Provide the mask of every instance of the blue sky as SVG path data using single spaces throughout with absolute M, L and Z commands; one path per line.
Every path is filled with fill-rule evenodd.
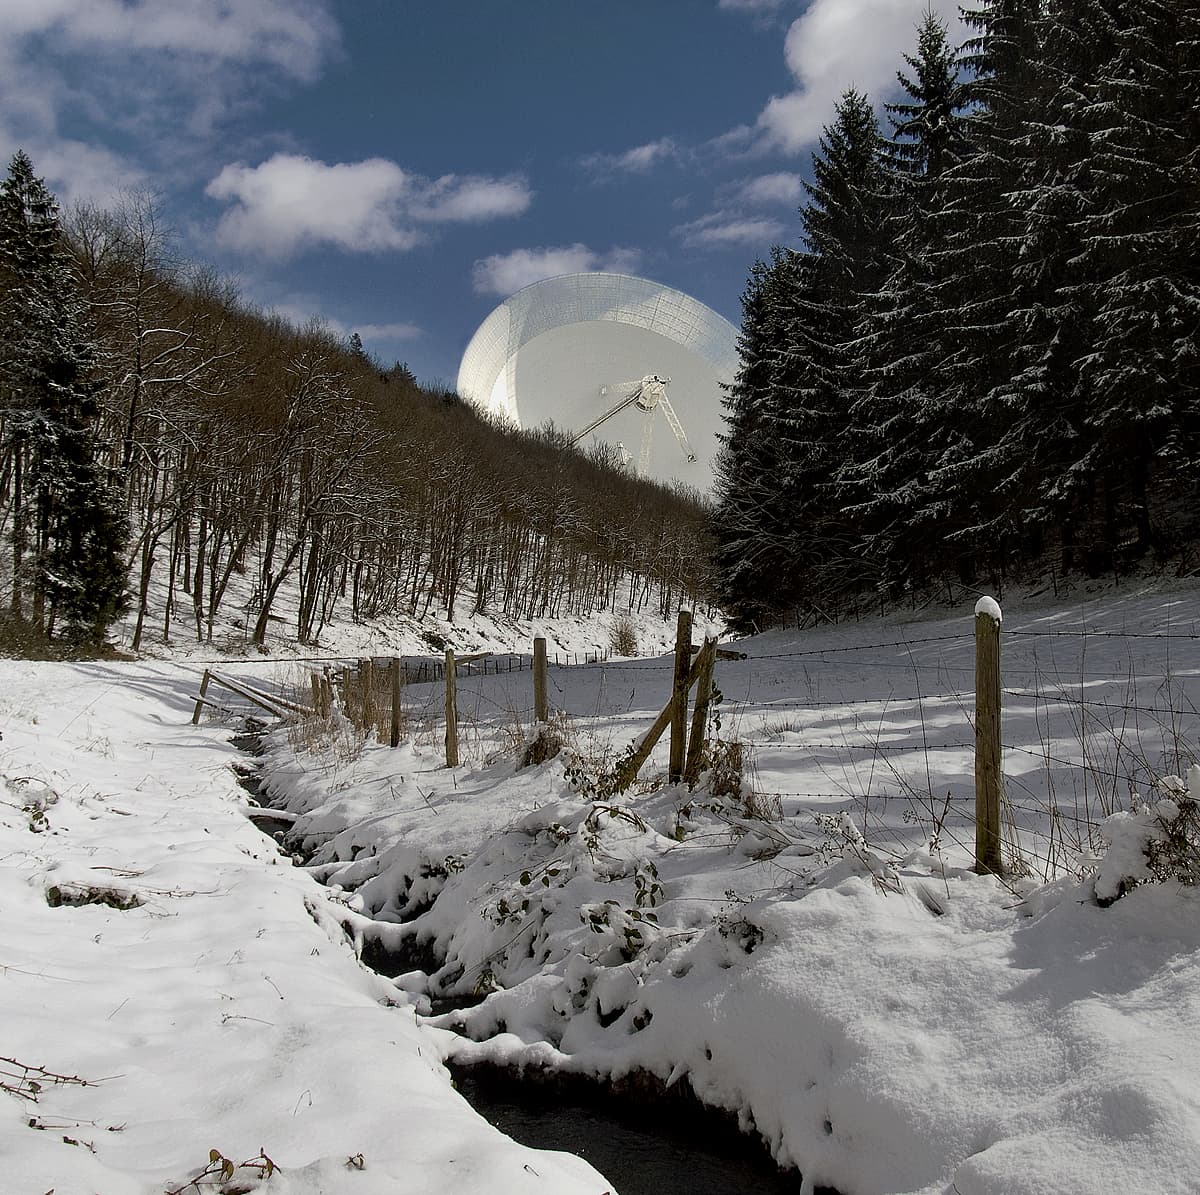
M 421 380 L 454 383 L 460 354 L 480 320 L 506 294 L 541 277 L 579 269 L 615 269 L 641 274 L 691 293 L 737 324 L 740 292 L 753 259 L 798 238 L 797 208 L 812 149 L 839 93 L 850 84 L 886 99 L 927 0 L 0 0 L 0 152 L 24 148 L 60 199 L 114 203 L 123 189 L 152 190 L 185 258 L 207 262 L 236 279 L 245 299 L 302 321 L 316 315 L 341 334 L 356 330 L 378 358 L 408 361 Z M 955 5 L 937 0 L 932 7 L 953 18 Z

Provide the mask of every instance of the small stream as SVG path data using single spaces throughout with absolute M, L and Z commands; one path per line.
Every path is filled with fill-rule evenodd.
M 780 1170 L 757 1140 L 739 1131 L 733 1119 L 702 1105 L 692 1097 L 656 1097 L 612 1090 L 593 1080 L 572 1076 L 543 1079 L 522 1078 L 502 1067 L 448 1065 L 457 1087 L 476 1110 L 504 1133 L 529 1147 L 570 1152 L 584 1158 L 611 1181 L 620 1195 L 796 1195 L 801 1181 L 799 1173 Z
M 510 1137 L 530 1147 L 568 1152 L 582 1157 L 613 1182 L 618 1195 L 796 1195 L 802 1181 L 798 1172 L 780 1170 L 757 1138 L 739 1131 L 733 1117 L 702 1105 L 684 1083 L 667 1092 L 655 1083 L 624 1082 L 614 1087 L 580 1076 L 544 1074 L 524 1077 L 504 1067 L 447 1065 L 458 1090 L 481 1115 Z M 369 941 L 363 945 L 362 962 L 383 974 L 397 974 L 418 965 L 429 971 L 437 965 L 414 947 L 398 956 Z M 253 768 L 238 768 L 239 782 L 255 805 L 269 809 L 260 794 L 261 784 Z M 251 725 L 231 741 L 249 755 L 261 754 L 261 730 Z M 254 815 L 255 825 L 280 842 L 291 828 L 289 821 Z M 831 1189 L 817 1187 L 815 1195 L 838 1195 Z
M 272 817 L 269 813 L 270 807 L 261 795 L 262 783 L 257 766 L 235 764 L 234 769 L 239 786 L 246 792 L 252 805 L 267 812 L 261 814 L 256 812 L 251 815 L 252 823 L 270 837 L 279 843 L 292 827 L 291 818 Z M 262 734 L 265 727 L 251 719 L 247 719 L 243 733 L 233 736 L 230 741 L 235 748 L 253 757 L 257 757 L 262 754 Z

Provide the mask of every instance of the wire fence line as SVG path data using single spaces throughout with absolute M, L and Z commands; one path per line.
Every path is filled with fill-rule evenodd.
M 820 669 L 810 687 L 825 685 L 824 669 L 839 671 L 848 689 L 836 698 L 787 697 L 783 703 L 745 703 L 735 716 L 749 723 L 742 745 L 766 753 L 764 795 L 798 803 L 860 802 L 874 825 L 883 825 L 878 810 L 915 809 L 918 820 L 937 824 L 948 814 L 966 838 L 974 797 L 967 791 L 930 792 L 943 782 L 960 790 L 971 782 L 962 758 L 974 752 L 974 660 L 963 658 L 974 642 L 970 632 L 881 639 L 875 642 L 746 655 L 719 666 L 748 676 L 793 662 L 799 676 Z M 1148 795 L 1156 779 L 1183 772 L 1200 732 L 1200 672 L 1174 669 L 1148 646 L 1200 640 L 1199 634 L 1078 630 L 1004 630 L 1004 636 L 1027 644 L 1049 638 L 1082 646 L 1078 662 L 1052 661 L 1050 667 L 1020 658 L 1003 667 L 1005 730 L 1000 747 L 1013 761 L 1005 777 L 1006 834 L 1022 854 L 1062 867 L 1064 843 L 1091 844 L 1122 788 Z M 500 653 L 458 663 L 458 707 L 487 736 L 533 719 L 534 711 L 520 685 L 501 691 L 470 680 L 533 668 L 530 654 Z M 550 667 L 609 680 L 640 671 L 661 676 L 665 701 L 671 682 L 672 656 L 649 659 L 614 658 L 600 651 L 547 656 Z M 437 723 L 446 663 L 438 657 L 400 657 L 406 684 L 434 683 L 412 694 L 412 712 L 428 727 Z M 1090 639 L 1147 643 L 1134 673 L 1086 657 Z M 316 664 L 353 674 L 365 657 L 313 657 L 254 660 L 253 664 Z M 858 697 L 851 690 L 870 687 L 873 675 L 885 686 L 898 667 L 911 677 L 899 693 Z M 879 655 L 928 645 L 953 645 L 951 652 L 918 652 L 905 661 Z M 964 730 L 947 741 L 947 711 L 961 712 Z M 802 782 L 786 791 L 769 784 L 774 775 L 785 781 L 793 774 Z M 571 686 L 550 677 L 557 704 Z M 804 784 L 805 756 L 816 779 L 816 785 Z M 896 787 L 893 793 L 877 791 L 881 776 Z M 775 732 L 773 719 L 788 723 Z M 821 717 L 801 719 L 811 709 Z
M 797 658 L 809 656 L 880 650 L 884 648 L 907 647 L 938 642 L 960 642 L 966 645 L 972 642 L 970 633 L 957 633 L 955 634 L 917 637 L 872 643 L 808 649 L 801 651 L 766 653 L 747 655 L 746 659 L 755 660 Z
M 917 741 L 902 744 L 871 741 L 859 743 L 847 742 L 822 742 L 806 740 L 795 744 L 788 744 L 770 740 L 739 740 L 746 746 L 787 750 L 837 750 L 875 752 L 918 752 L 950 750 L 974 750 L 974 743 L 946 743 L 928 744 Z
M 1095 699 L 1087 699 L 1066 694 L 1054 695 L 1021 692 L 1005 689 L 1003 694 L 1019 699 L 1027 699 L 1046 706 L 1063 707 L 1083 707 L 1087 709 L 1102 709 L 1112 711 L 1133 712 L 1154 715 L 1178 715 L 1179 711 L 1169 704 L 1154 706 L 1145 706 L 1130 702 L 1108 702 Z M 1200 712 L 1191 708 L 1188 712 L 1194 714 Z
M 840 699 L 820 700 L 810 700 L 806 698 L 803 703 L 804 709 L 843 708 L 851 706 L 900 706 L 940 701 L 951 702 L 959 702 L 974 697 L 973 691 L 963 690 L 939 693 L 920 693 L 909 695 L 893 694 L 883 698 L 870 698 L 848 697 Z M 796 709 L 796 703 L 792 703 L 791 710 Z
M 1151 798 L 1165 777 L 1185 774 L 1200 745 L 1200 670 L 1171 664 L 1170 644 L 1200 640 L 1197 633 L 1083 630 L 1002 632 L 1031 646 L 1040 639 L 1068 641 L 1078 649 L 1078 661 L 1051 660 L 1050 667 L 1021 657 L 1004 667 L 1002 753 L 1012 753 L 1012 768 L 1003 770 L 1002 809 L 1004 848 L 1013 871 L 1040 869 L 1046 879 L 1066 868 L 1077 871 L 1099 844 L 1103 820 L 1133 800 Z M 962 775 L 961 759 L 977 745 L 955 738 L 945 742 L 946 722 L 924 720 L 957 704 L 974 729 L 975 693 L 964 688 L 947 693 L 938 681 L 973 674 L 976 660 L 917 657 L 906 662 L 853 655 L 924 643 L 968 643 L 966 634 L 884 641 L 855 648 L 837 647 L 749 656 L 750 665 L 776 660 L 803 660 L 803 668 L 857 674 L 856 685 L 901 667 L 917 680 L 902 696 L 796 701 L 793 708 L 754 712 L 769 727 L 772 715 L 786 723 L 781 735 L 746 737 L 745 745 L 763 752 L 767 779 L 790 770 L 787 755 L 800 762 L 810 753 L 813 767 L 832 777 L 841 766 L 848 781 L 839 793 L 773 790 L 772 795 L 794 802 L 859 801 L 864 820 L 900 840 L 902 833 L 878 814 L 889 799 L 904 801 L 905 816 L 950 839 L 944 820 L 951 816 L 965 840 L 976 800 L 973 792 L 924 793 L 938 784 L 939 759 L 954 765 L 945 779 L 960 789 L 971 782 Z M 897 788 L 895 794 L 857 793 L 855 780 L 875 756 L 883 762 Z M 1088 660 L 1085 646 L 1090 639 L 1144 643 L 1142 651 L 1130 650 L 1128 671 L 1113 663 L 1111 648 Z M 875 711 L 875 719 L 848 718 L 831 738 L 829 718 L 798 719 L 805 711 L 853 711 L 864 705 Z M 921 676 L 930 676 L 930 693 L 921 693 Z M 1014 732 L 1033 725 L 1030 738 Z M 906 742 L 894 741 L 904 731 L 912 737 Z M 889 708 L 905 717 L 886 718 Z
M 1172 640 L 1192 641 L 1200 639 L 1200 633 L 1154 632 L 1129 632 L 1105 631 L 1085 629 L 1080 631 L 1060 630 L 1035 631 L 1031 630 L 1010 630 L 1005 632 L 1007 637 L 1039 638 L 1064 637 L 1077 639 L 1082 638 Z

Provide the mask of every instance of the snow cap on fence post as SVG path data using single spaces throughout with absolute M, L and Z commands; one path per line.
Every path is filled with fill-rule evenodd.
M 979 598 L 974 609 L 975 616 L 986 615 L 998 624 L 1002 623 L 1002 613 L 999 605 L 994 598 L 985 595 Z

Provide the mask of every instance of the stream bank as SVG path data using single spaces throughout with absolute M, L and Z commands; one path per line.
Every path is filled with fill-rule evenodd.
M 734 1115 L 701 1104 L 685 1081 L 670 1087 L 643 1071 L 612 1082 L 552 1071 L 532 1071 L 486 1064 L 465 1065 L 446 1063 L 457 1089 L 480 1115 L 513 1139 L 530 1147 L 562 1151 L 580 1156 L 612 1180 L 619 1195 L 794 1195 L 802 1183 L 799 1172 L 778 1167 L 758 1138 L 741 1130 Z M 431 953 L 431 944 L 405 940 L 399 949 L 367 936 L 362 943 L 360 962 L 380 974 L 391 977 L 416 968 L 432 973 L 442 962 Z M 235 769 L 253 804 L 269 812 L 256 766 Z M 252 726 L 232 740 L 237 748 L 255 757 L 262 752 L 262 728 Z M 255 814 L 253 822 L 285 847 L 289 821 Z M 434 1015 L 483 1000 L 482 996 L 465 1001 L 460 998 L 433 1002 Z M 838 1195 L 833 1189 L 817 1187 L 814 1195 Z

